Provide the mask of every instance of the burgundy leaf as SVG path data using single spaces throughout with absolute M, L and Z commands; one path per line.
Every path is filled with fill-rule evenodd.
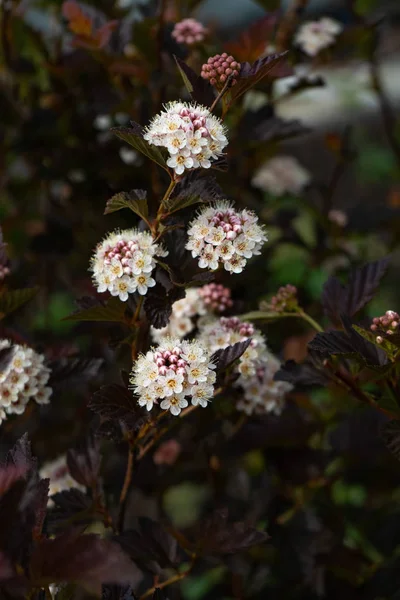
M 119 422 L 123 423 L 128 429 L 133 430 L 140 428 L 148 417 L 147 413 L 138 405 L 132 392 L 123 386 L 118 384 L 109 384 L 101 388 L 93 395 L 91 400 L 88 405 L 90 409 L 97 413 L 104 421 L 113 420 L 116 426 Z
M 369 263 L 360 268 L 355 270 L 350 276 L 348 284 L 344 285 L 335 277 L 330 277 L 325 284 L 322 295 L 322 302 L 325 314 L 331 319 L 334 324 L 338 325 L 342 314 L 349 316 L 353 316 L 372 299 L 382 278 L 386 271 L 389 263 L 389 258 L 386 257 L 375 262 Z
M 67 463 L 70 474 L 79 484 L 89 488 L 93 488 L 97 485 L 101 463 L 100 446 L 98 440 L 91 436 L 85 440 L 85 442 L 78 448 L 69 450 L 67 454 Z
M 92 521 L 95 516 L 93 502 L 89 497 L 80 490 L 72 488 L 53 495 L 52 499 L 54 506 L 49 512 L 47 523 L 50 531 L 53 532 L 59 531 L 69 525 L 86 525 Z
M 251 337 L 249 339 L 236 343 L 223 349 L 218 350 L 211 356 L 211 361 L 215 363 L 219 371 L 225 369 L 238 359 L 239 359 L 249 346 L 251 342 Z
M 194 101 L 202 105 L 207 107 L 211 106 L 214 101 L 215 97 L 214 89 L 207 80 L 203 79 L 200 75 L 198 75 L 182 60 L 178 57 L 174 56 L 177 65 L 187 90 Z
M 276 381 L 285 381 L 296 386 L 326 385 L 329 379 L 324 371 L 322 364 L 318 367 L 311 359 L 308 359 L 301 364 L 296 363 L 294 360 L 289 360 L 285 362 L 275 374 L 274 379 Z
M 31 445 L 28 438 L 28 434 L 26 432 L 16 443 L 12 449 L 8 453 L 6 457 L 6 465 L 13 465 L 25 469 L 28 471 L 30 470 L 37 471 L 37 460 L 32 454 L 31 449 Z
M 136 600 L 131 586 L 106 585 L 103 586 L 103 587 L 101 600 Z
M 247 549 L 253 546 L 265 542 L 269 537 L 267 533 L 258 530 L 241 522 L 228 523 L 228 510 L 221 510 L 215 512 L 202 526 L 200 538 L 197 542 L 197 546 L 207 555 L 220 554 L 233 554 Z
M 28 470 L 26 466 L 9 464 L 5 466 L 0 466 L 0 497 L 7 492 L 10 487 L 18 480 L 26 477 Z
M 50 479 L 41 479 L 36 483 L 35 488 L 35 494 L 34 498 L 32 502 L 32 509 L 35 516 L 35 520 L 32 531 L 34 539 L 39 539 L 42 534 L 43 525 L 46 517 L 47 507 L 48 501 L 49 487 Z
M 184 297 L 185 293 L 184 289 L 174 287 L 171 291 L 167 292 L 161 285 L 158 284 L 154 287 L 149 289 L 144 304 L 144 308 L 148 319 L 153 327 L 157 329 L 160 329 L 168 325 L 170 317 L 172 313 L 172 306 L 174 302 Z
M 103 359 L 97 358 L 75 358 L 63 357 L 54 361 L 53 361 L 48 365 L 51 370 L 51 376 L 48 384 L 52 387 L 69 387 L 88 382 L 97 377 L 100 369 L 104 362 Z
M 53 539 L 48 539 L 38 542 L 31 556 L 30 567 L 33 580 L 39 584 L 45 584 L 63 582 L 72 582 L 79 583 L 91 592 L 97 594 L 101 594 L 101 587 L 103 583 L 112 583 L 127 584 L 131 582 L 134 566 L 130 560 L 117 544 L 94 534 L 82 535 L 80 529 L 73 529 Z
M 0 553 L 0 582 L 9 579 L 14 576 L 14 570 L 11 563 L 5 555 L 1 552 Z

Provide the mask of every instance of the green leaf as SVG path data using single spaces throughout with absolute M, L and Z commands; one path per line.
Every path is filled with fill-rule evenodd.
M 132 127 L 115 127 L 110 129 L 112 133 L 130 145 L 167 171 L 169 174 L 169 171 L 164 157 L 158 147 L 151 145 L 143 138 L 143 129 L 137 124 L 132 122 Z
M 28 288 L 17 290 L 5 290 L 0 296 L 0 319 L 14 311 L 30 300 L 36 295 L 39 290 L 39 287 L 35 287 L 33 288 Z
M 97 305 L 81 311 L 76 312 L 64 318 L 63 320 L 76 321 L 85 321 L 108 322 L 125 322 L 125 313 L 126 305 L 117 298 L 111 297 L 105 305 Z
M 144 220 L 147 221 L 148 215 L 147 193 L 143 190 L 132 190 L 129 192 L 121 192 L 116 194 L 107 202 L 104 214 L 109 214 L 127 207 Z

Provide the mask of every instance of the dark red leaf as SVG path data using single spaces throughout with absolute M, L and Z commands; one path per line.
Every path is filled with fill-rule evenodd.
M 186 88 L 194 101 L 202 105 L 207 107 L 211 106 L 214 101 L 215 97 L 214 89 L 207 80 L 203 79 L 200 75 L 198 75 L 182 60 L 174 55 L 174 57 Z
M 80 490 L 72 487 L 71 489 L 60 492 L 52 496 L 54 506 L 49 512 L 47 524 L 51 533 L 56 532 L 68 526 L 75 525 L 86 525 L 92 521 L 95 516 L 93 502 L 89 497 Z
M 18 480 L 22 478 L 25 478 L 28 471 L 27 467 L 22 465 L 15 465 L 12 464 L 4 466 L 0 466 L 0 497 L 7 492 L 10 487 Z
M 77 483 L 89 488 L 93 488 L 97 485 L 101 463 L 100 445 L 97 439 L 92 434 L 77 449 L 70 449 L 67 453 L 67 464 L 70 473 Z
M 117 426 L 119 421 L 125 425 L 128 429 L 133 430 L 140 428 L 148 417 L 147 413 L 138 405 L 133 393 L 122 385 L 115 384 L 111 384 L 102 387 L 93 395 L 88 407 L 105 420 L 112 420 Z
M 360 268 L 355 270 L 350 276 L 348 284 L 344 285 L 335 277 L 330 277 L 325 284 L 322 295 L 322 302 L 325 314 L 330 318 L 335 325 L 339 325 L 342 313 L 348 316 L 353 316 L 372 299 L 379 284 L 388 267 L 390 258 L 386 257 L 375 262 L 369 263 Z
M 234 344 L 223 349 L 218 350 L 211 356 L 211 361 L 215 363 L 219 371 L 225 369 L 229 366 L 234 362 L 239 359 L 249 346 L 251 342 L 251 338 Z
M 258 530 L 241 522 L 228 523 L 228 513 L 225 509 L 215 512 L 202 526 L 199 540 L 197 540 L 196 546 L 200 548 L 203 553 L 207 555 L 220 554 L 233 554 L 247 549 L 251 547 L 265 542 L 269 537 L 267 533 Z
M 80 529 L 73 529 L 53 539 L 48 539 L 38 542 L 32 554 L 30 562 L 30 569 L 33 580 L 39 584 L 45 584 L 63 582 L 73 582 L 78 583 L 93 593 L 100 594 L 102 583 L 108 583 L 129 584 L 132 577 L 134 566 L 130 560 L 117 544 L 94 534 L 82 535 Z
M 8 453 L 6 457 L 6 465 L 14 465 L 14 466 L 26 469 L 26 471 L 32 470 L 37 472 L 37 460 L 32 454 L 31 449 L 31 445 L 28 438 L 28 434 L 26 432 L 16 443 L 12 449 Z
M 52 387 L 71 387 L 89 382 L 93 379 L 97 377 L 100 369 L 104 362 L 103 359 L 97 358 L 78 358 L 63 357 L 48 364 L 51 371 L 51 376 L 48 384 Z
M 102 589 L 102 600 L 136 600 L 131 586 L 106 585 Z
M 154 287 L 149 289 L 144 304 L 144 308 L 148 319 L 153 327 L 157 329 L 160 329 L 168 325 L 170 317 L 172 313 L 172 306 L 174 302 L 186 296 L 183 288 L 174 287 L 168 292 L 162 285 L 158 284 Z

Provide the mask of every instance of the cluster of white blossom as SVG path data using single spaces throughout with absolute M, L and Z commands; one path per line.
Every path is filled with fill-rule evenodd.
M 153 241 L 151 234 L 147 232 L 140 232 L 134 229 L 129 230 L 117 231 L 108 235 L 97 247 L 91 261 L 91 270 L 93 274 L 93 279 L 98 292 L 109 291 L 112 296 L 118 296 L 121 301 L 126 301 L 129 295 L 137 291 L 140 295 L 145 295 L 149 287 L 153 287 L 156 282 L 151 276 L 153 270 L 156 264 L 155 256 L 165 256 L 169 253 Z
M 44 356 L 36 352 L 31 348 L 17 344 L 13 345 L 9 340 L 0 340 L 0 350 L 13 347 L 11 360 L 4 371 L 0 372 L 0 423 L 10 414 L 22 414 L 31 398 L 32 398 L 39 404 L 45 404 L 49 403 L 52 389 L 46 385 L 50 376 L 50 370 L 44 363 Z
M 159 347 L 151 349 L 144 355 L 140 356 L 134 364 L 130 381 L 139 397 L 138 403 L 150 411 L 161 399 L 160 408 L 164 410 L 168 410 L 174 415 L 179 415 L 182 409 L 188 407 L 188 397 L 192 405 L 206 407 L 213 396 L 216 377 L 214 364 L 210 362 L 210 353 L 205 346 L 197 341 L 181 341 L 177 339 L 165 339 Z
M 244 412 L 249 415 L 254 414 L 272 413 L 278 415 L 282 413 L 286 394 L 294 388 L 290 383 L 282 381 L 274 381 L 274 375 L 279 370 L 280 362 L 267 349 L 260 358 L 260 363 L 256 370 L 255 374 L 248 378 L 241 378 L 238 383 L 244 392 L 244 397 L 239 400 L 236 405 L 237 409 Z
M 251 342 L 249 346 L 239 359 L 237 369 L 240 375 L 238 381 L 251 377 L 255 374 L 261 358 L 266 349 L 265 341 L 260 331 L 255 328 L 251 323 L 242 321 L 236 317 L 221 317 L 220 319 L 207 323 L 200 329 L 198 339 L 208 349 L 211 354 L 219 350 L 251 338 Z
M 85 491 L 85 487 L 77 483 L 72 477 L 69 471 L 65 454 L 50 462 L 44 464 L 39 474 L 42 479 L 50 479 L 49 488 L 49 496 L 55 495 L 57 493 L 74 488 L 80 489 L 81 491 Z M 54 504 L 50 497 L 47 505 L 51 506 Z
M 343 30 L 343 26 L 337 21 L 330 18 L 326 17 L 316 21 L 314 21 L 303 24 L 299 29 L 294 39 L 295 44 L 301 48 L 308 56 L 316 56 L 319 52 L 321 50 L 333 44 L 338 34 Z
M 216 160 L 221 154 L 228 142 L 225 128 L 221 121 L 205 107 L 194 103 L 172 102 L 167 105 L 164 110 L 154 118 L 146 129 L 144 137 L 150 144 L 167 148 L 170 156 L 167 161 L 167 165 L 174 170 L 177 175 L 181 175 L 186 169 L 210 168 L 212 160 Z
M 290 156 L 281 155 L 273 158 L 266 162 L 257 172 L 252 180 L 252 184 L 256 187 L 260 189 L 276 196 L 280 196 L 286 193 L 290 193 L 296 195 L 302 192 L 303 188 L 308 185 L 311 179 L 309 172 L 301 166 L 295 158 Z
M 188 231 L 188 240 L 186 248 L 191 251 L 193 257 L 199 257 L 199 268 L 208 268 L 215 271 L 221 265 L 231 273 L 241 273 L 248 259 L 260 253 L 260 249 L 267 240 L 266 234 L 262 227 L 257 223 L 258 219 L 255 214 L 245 209 L 239 212 L 235 210 L 228 201 L 220 201 L 213 205 L 202 209 L 190 224 Z
M 185 297 L 175 302 L 172 306 L 172 313 L 168 325 L 161 329 L 151 328 L 152 339 L 157 343 L 161 343 L 161 341 L 167 337 L 181 339 L 193 330 L 195 326 L 194 319 L 199 316 L 205 315 L 207 311 L 204 301 L 197 288 L 187 288 Z

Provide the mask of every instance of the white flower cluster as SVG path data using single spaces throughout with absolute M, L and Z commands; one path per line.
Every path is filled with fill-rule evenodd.
M 301 166 L 295 158 L 290 156 L 281 155 L 273 158 L 265 163 L 258 171 L 252 179 L 252 185 L 275 196 L 280 196 L 286 193 L 290 193 L 296 195 L 302 192 L 303 188 L 308 185 L 311 179 L 309 172 Z
M 194 317 L 205 315 L 207 311 L 205 304 L 202 297 L 199 292 L 199 289 L 193 288 L 187 288 L 185 297 L 175 302 L 172 306 L 172 313 L 168 325 L 161 329 L 151 328 L 152 339 L 157 343 L 161 343 L 166 337 L 181 339 L 193 330 L 195 326 Z
M 134 229 L 112 232 L 99 244 L 91 261 L 91 270 L 93 274 L 93 279 L 98 292 L 109 291 L 112 296 L 118 296 L 121 301 L 126 301 L 131 293 L 137 292 L 142 295 L 146 294 L 149 287 L 153 287 L 156 282 L 151 276 L 153 270 L 156 264 L 154 256 L 165 256 L 169 254 L 159 245 L 154 243 L 151 234 L 147 232 L 140 232 Z
M 31 348 L 17 344 L 13 345 L 9 340 L 0 340 L 0 350 L 13 347 L 13 354 L 10 362 L 4 371 L 0 373 L 0 423 L 5 420 L 8 414 L 22 414 L 25 410 L 26 406 L 32 397 L 39 404 L 45 404 L 49 403 L 52 389 L 46 386 L 50 376 L 50 370 L 44 363 L 44 356 L 36 352 Z
M 261 333 L 250 323 L 241 321 L 238 317 L 223 317 L 206 324 L 200 330 L 198 339 L 208 349 L 211 354 L 219 350 L 251 338 L 251 342 L 249 346 L 239 359 L 237 370 L 240 375 L 238 382 L 255 375 L 260 360 L 266 349 L 265 341 Z
M 228 142 L 225 128 L 221 121 L 205 107 L 193 103 L 171 102 L 166 106 L 164 110 L 154 118 L 146 129 L 144 137 L 150 144 L 167 148 L 170 156 L 166 164 L 174 170 L 177 175 L 181 175 L 186 169 L 211 168 L 211 161 L 217 159 Z
M 299 29 L 294 39 L 295 44 L 299 46 L 308 56 L 316 56 L 319 52 L 321 50 L 333 44 L 337 35 L 343 30 L 343 26 L 337 21 L 326 16 L 318 21 L 314 21 L 303 24 Z
M 130 381 L 133 385 L 135 393 L 139 396 L 138 404 L 145 407 L 150 411 L 161 399 L 160 408 L 164 410 L 168 410 L 174 415 L 179 415 L 182 409 L 188 407 L 188 397 L 194 406 L 198 405 L 205 407 L 213 396 L 216 377 L 214 364 L 210 362 L 210 354 L 204 346 L 196 341 L 182 341 L 175 339 L 165 339 L 158 348 L 153 348 L 144 355 L 140 356 L 134 364 Z
M 69 471 L 65 454 L 50 462 L 44 464 L 39 474 L 42 479 L 50 479 L 49 488 L 49 496 L 55 495 L 57 493 L 74 488 L 80 489 L 81 491 L 85 491 L 85 487 L 77 483 L 72 477 Z M 54 504 L 50 497 L 48 502 L 48 506 L 52 506 Z
M 283 381 L 274 381 L 274 375 L 279 370 L 280 362 L 269 351 L 265 351 L 260 360 L 260 364 L 257 368 L 255 374 L 249 378 L 241 378 L 239 384 L 244 392 L 244 397 L 239 400 L 236 405 L 237 409 L 244 412 L 249 415 L 254 414 L 272 413 L 278 415 L 282 413 L 286 394 L 294 388 L 291 384 Z
M 229 273 L 241 273 L 248 259 L 255 255 L 259 255 L 261 247 L 267 240 L 266 234 L 262 227 L 257 223 L 258 219 L 255 214 L 245 209 L 240 212 L 236 211 L 228 201 L 220 201 L 211 206 L 202 209 L 197 216 L 190 224 L 188 231 L 188 242 L 185 247 L 191 251 L 193 257 L 199 257 L 199 268 L 208 268 L 215 271 L 221 264 Z

